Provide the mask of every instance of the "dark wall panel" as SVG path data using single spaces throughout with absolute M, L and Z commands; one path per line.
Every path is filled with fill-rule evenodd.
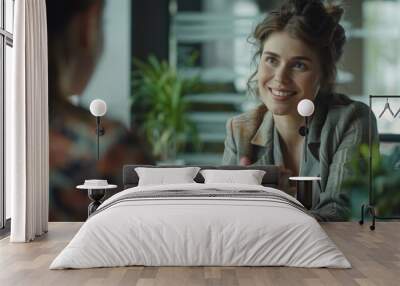
M 169 0 L 148 0 L 144 1 L 132 1 L 132 57 L 142 59 L 146 59 L 151 53 L 162 59 L 168 59 L 168 50 L 169 26 Z

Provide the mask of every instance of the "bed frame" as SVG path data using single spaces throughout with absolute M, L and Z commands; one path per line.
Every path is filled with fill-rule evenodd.
M 276 188 L 278 189 L 282 189 L 281 183 L 284 179 L 281 167 L 273 165 L 265 165 L 263 166 L 199 166 L 202 169 L 208 169 L 231 170 L 243 170 L 254 169 L 267 171 L 263 178 L 262 183 L 263 186 Z M 135 187 L 138 185 L 139 178 L 135 170 L 136 167 L 141 167 L 164 168 L 169 168 L 192 167 L 190 166 L 180 166 L 172 165 L 164 166 L 142 165 L 123 165 L 123 188 L 125 189 Z M 204 183 L 204 179 L 200 173 L 195 177 L 195 181 L 199 183 Z

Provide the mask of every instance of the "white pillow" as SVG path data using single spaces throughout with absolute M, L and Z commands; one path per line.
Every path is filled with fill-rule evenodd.
M 134 169 L 138 173 L 139 179 L 138 186 L 156 185 L 173 184 L 195 183 L 194 179 L 201 168 L 197 167 L 193 167 L 171 168 L 159 168 L 155 167 L 151 168 L 143 167 L 138 167 Z
M 262 170 L 224 170 L 207 169 L 200 171 L 205 180 L 205 183 L 229 183 L 242 184 L 257 185 L 261 185 L 264 176 L 266 172 Z

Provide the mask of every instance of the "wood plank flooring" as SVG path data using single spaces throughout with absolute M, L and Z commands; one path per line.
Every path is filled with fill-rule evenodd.
M 360 227 L 355 221 L 346 223 L 326 223 L 322 225 L 331 238 L 345 254 L 352 264 L 353 268 L 348 270 L 338 269 L 314 269 L 279 267 L 131 267 L 76 270 L 48 270 L 49 265 L 55 257 L 66 245 L 80 227 L 82 223 L 49 223 L 49 233 L 31 243 L 24 244 L 10 243 L 8 238 L 0 240 L 0 285 L 4 286 L 31 285 L 73 286 L 78 285 L 97 285 L 178 286 L 183 285 L 214 286 L 218 285 L 235 286 L 294 285 L 356 285 L 367 286 L 374 285 L 381 286 L 400 285 L 400 222 L 378 222 L 376 231 L 369 231 L 368 224 Z

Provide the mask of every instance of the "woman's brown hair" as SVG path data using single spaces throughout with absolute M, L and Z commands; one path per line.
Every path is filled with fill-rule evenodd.
M 344 11 L 341 6 L 327 3 L 326 5 L 320 0 L 286 0 L 278 9 L 271 11 L 263 21 L 257 25 L 251 37 L 252 43 L 256 45 L 257 50 L 253 57 L 253 62 L 256 62 L 262 53 L 264 43 L 273 32 L 287 32 L 292 36 L 302 41 L 316 50 L 320 60 L 322 73 L 321 82 L 321 90 L 327 92 L 332 92 L 335 84 L 337 70 L 336 65 L 340 58 L 343 52 L 343 47 L 346 41 L 345 30 L 339 23 Z M 247 83 L 250 92 L 254 92 L 254 84 L 257 71 L 255 71 L 250 77 Z

